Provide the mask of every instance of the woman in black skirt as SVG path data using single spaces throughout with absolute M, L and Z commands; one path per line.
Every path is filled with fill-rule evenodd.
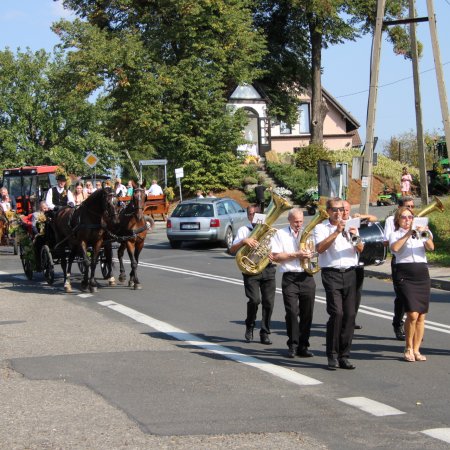
M 390 234 L 390 248 L 396 259 L 396 268 L 393 282 L 397 292 L 404 306 L 407 317 L 405 323 L 406 345 L 404 353 L 404 359 L 409 362 L 426 360 L 425 356 L 421 355 L 419 348 L 423 338 L 425 317 L 429 307 L 431 285 L 425 252 L 426 250 L 433 251 L 434 247 L 431 232 L 428 238 L 419 236 L 421 232 L 428 231 L 428 227 L 419 227 L 416 231 L 412 230 L 414 215 L 407 207 L 402 207 L 397 210 L 394 220 L 395 231 Z

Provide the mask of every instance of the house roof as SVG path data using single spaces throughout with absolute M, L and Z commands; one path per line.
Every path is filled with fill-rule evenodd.
M 337 101 L 335 97 L 334 97 L 324 88 L 322 88 L 323 95 L 328 102 L 334 105 L 337 110 L 342 114 L 346 121 L 346 131 L 348 132 L 356 130 L 360 127 L 360 123 Z

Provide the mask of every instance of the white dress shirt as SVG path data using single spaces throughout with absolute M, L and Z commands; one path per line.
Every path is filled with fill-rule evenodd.
M 250 224 L 247 226 L 243 226 L 239 228 L 235 237 L 233 241 L 232 245 L 234 245 L 247 238 L 250 234 L 252 230 L 252 225 Z
M 147 193 L 147 195 L 163 195 L 163 191 L 161 187 L 157 184 L 152 184 L 148 190 Z
M 295 237 L 294 233 L 290 226 L 283 228 L 278 230 L 272 241 L 272 253 L 293 253 L 299 251 L 299 243 L 302 232 L 302 230 L 299 231 L 297 237 Z M 298 258 L 291 260 L 287 261 L 279 262 L 279 273 L 292 272 L 302 272 L 304 271 L 301 266 L 300 261 Z
M 395 264 L 408 263 L 427 263 L 426 252 L 423 242 L 419 239 L 409 237 L 405 243 L 402 247 L 398 252 L 394 252 L 391 247 L 391 252 L 396 256 Z M 402 228 L 397 229 L 399 230 L 393 231 L 390 235 L 390 241 L 389 239 L 390 246 L 401 238 L 409 231 Z
M 52 210 L 56 207 L 55 206 L 53 202 L 53 193 L 52 195 L 53 190 L 54 189 L 50 188 L 47 193 L 46 196 L 46 202 L 49 209 Z M 70 190 L 66 190 L 67 194 L 67 201 L 68 205 L 73 204 L 71 205 L 75 205 L 75 201 L 72 193 Z M 56 186 L 57 191 L 61 194 L 65 189 L 64 187 L 62 188 L 58 186 Z
M 359 255 L 352 243 L 344 236 L 340 233 L 328 249 L 319 255 L 319 266 L 343 269 L 358 266 Z M 329 236 L 334 233 L 337 227 L 331 224 L 329 220 L 327 220 L 317 225 L 314 229 L 314 240 L 316 245 L 321 242 Z
M 384 241 L 386 242 L 390 242 L 390 235 L 394 230 L 394 216 L 390 216 L 386 218 L 384 228 Z

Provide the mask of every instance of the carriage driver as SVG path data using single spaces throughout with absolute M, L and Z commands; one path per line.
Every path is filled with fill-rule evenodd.
M 46 198 L 46 202 L 50 210 L 56 211 L 62 207 L 69 206 L 74 208 L 75 202 L 72 192 L 66 188 L 66 182 L 67 180 L 65 174 L 59 174 L 56 178 L 58 184 L 47 191 Z

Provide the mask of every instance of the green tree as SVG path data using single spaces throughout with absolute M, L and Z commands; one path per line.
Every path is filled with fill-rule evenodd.
M 100 2 L 92 0 L 65 0 L 64 4 L 75 11 L 81 19 L 73 22 L 61 21 L 53 26 L 60 36 L 75 78 L 80 89 L 90 92 L 101 90 L 109 101 L 109 114 L 107 126 L 110 134 L 120 148 L 129 150 L 134 160 L 141 158 L 166 157 L 169 161 L 169 174 L 176 167 L 185 167 L 183 185 L 192 190 L 199 188 L 216 189 L 226 187 L 236 173 L 238 165 L 235 148 L 242 140 L 241 132 L 246 120 L 242 114 L 234 114 L 226 109 L 227 95 L 232 87 L 243 82 L 250 82 L 262 72 L 255 66 L 264 53 L 264 40 L 253 25 L 248 0 L 156 0 L 136 0 Z
M 263 81 L 268 92 L 278 91 L 282 85 L 281 94 L 274 96 L 271 110 L 281 119 L 291 124 L 297 120 L 296 98 L 300 89 L 309 89 L 311 93 L 311 143 L 323 145 L 323 121 L 327 111 L 327 107 L 322 98 L 321 74 L 322 70 L 322 50 L 331 45 L 341 44 L 348 40 L 355 40 L 362 35 L 373 30 L 376 17 L 376 0 L 257 0 L 255 11 L 255 24 L 263 29 L 268 40 L 268 47 L 271 53 L 269 58 L 263 59 L 262 66 L 268 74 Z M 391 27 L 386 30 L 388 39 L 394 42 L 394 51 L 409 57 L 409 41 L 405 29 L 401 27 Z M 408 0 L 390 0 L 386 6 L 385 19 L 398 18 L 408 10 Z
M 0 145 L 0 164 L 5 167 L 12 167 L 25 165 L 57 164 L 65 167 L 68 172 L 81 173 L 87 170 L 83 160 L 88 150 L 93 150 L 102 160 L 100 168 L 110 167 L 113 159 L 113 144 L 104 135 L 101 123 L 103 108 L 89 102 L 87 97 L 72 89 L 66 82 L 66 64 L 60 56 L 50 61 L 50 55 L 42 50 L 34 53 L 30 51 L 14 54 L 8 49 L 0 53 Z

